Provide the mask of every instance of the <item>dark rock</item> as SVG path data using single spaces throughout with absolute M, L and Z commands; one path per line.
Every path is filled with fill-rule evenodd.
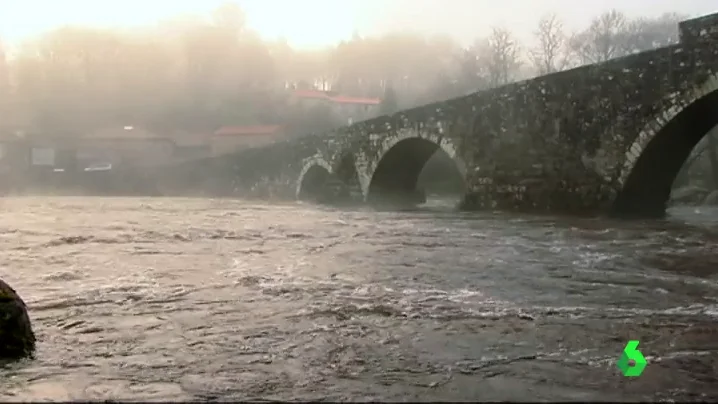
M 15 360 L 31 356 L 35 350 L 36 337 L 32 329 L 30 320 L 25 303 L 15 291 L 6 283 L 0 279 L 0 361 L 7 360 Z

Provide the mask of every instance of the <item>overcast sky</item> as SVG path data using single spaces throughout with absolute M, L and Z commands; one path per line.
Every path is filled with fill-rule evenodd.
M 509 28 L 523 39 L 529 38 L 540 16 L 553 11 L 561 16 L 569 28 L 577 29 L 587 25 L 591 18 L 603 11 L 615 8 L 631 16 L 655 16 L 672 10 L 694 16 L 718 12 L 718 0 L 607 0 L 591 1 L 569 0 L 246 0 L 237 0 L 246 12 L 249 25 L 268 38 L 285 37 L 294 47 L 313 48 L 329 45 L 350 37 L 355 30 L 365 36 L 395 30 L 409 30 L 418 32 L 448 34 L 465 43 L 478 36 L 485 35 L 492 26 L 501 25 Z M 125 27 L 147 25 L 179 15 L 194 14 L 207 14 L 223 0 L 0 0 L 0 36 L 4 41 L 15 43 L 56 27 L 71 24 L 82 24 L 98 26 Z

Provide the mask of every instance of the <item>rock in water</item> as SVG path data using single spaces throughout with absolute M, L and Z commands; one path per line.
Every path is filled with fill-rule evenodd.
M 31 326 L 30 320 L 25 303 L 15 291 L 6 283 L 0 278 L 0 361 L 5 360 L 15 360 L 30 356 L 34 353 L 36 339 Z

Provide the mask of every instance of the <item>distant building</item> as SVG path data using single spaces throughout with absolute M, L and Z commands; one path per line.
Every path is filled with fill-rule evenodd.
M 284 138 L 285 132 L 283 127 L 279 125 L 257 125 L 253 126 L 225 126 L 220 128 L 210 135 L 210 146 L 212 155 L 216 156 L 233 152 L 248 148 L 264 146 Z
M 159 135 L 139 127 L 129 126 L 113 126 L 90 132 L 76 141 L 76 156 L 78 165 L 86 165 L 108 163 L 115 165 L 132 166 L 151 166 L 171 163 L 174 157 L 176 145 L 173 139 Z
M 336 94 L 337 93 L 314 90 L 295 90 L 291 98 L 293 103 L 297 103 L 305 105 L 327 105 L 336 113 L 350 124 L 357 121 L 368 119 L 377 115 L 382 99 L 374 98 L 354 97 Z
M 163 165 L 221 155 L 248 148 L 270 144 L 284 138 L 285 131 L 280 125 L 260 125 L 258 126 L 223 126 L 211 134 L 177 132 L 166 135 L 160 135 L 140 127 L 128 126 L 113 126 L 94 131 L 82 136 L 73 136 L 56 134 L 48 135 L 35 134 L 21 137 L 9 137 L 0 139 L 0 172 L 21 168 L 79 170 L 99 166 L 122 167 L 145 167 Z

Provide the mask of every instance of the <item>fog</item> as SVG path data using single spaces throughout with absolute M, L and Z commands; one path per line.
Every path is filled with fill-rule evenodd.
M 281 0 L 239 0 L 238 4 L 246 11 L 248 25 L 269 39 L 285 38 L 295 47 L 312 47 L 327 46 L 350 38 L 355 31 L 365 35 L 379 35 L 394 31 L 413 31 L 428 34 L 447 34 L 463 44 L 469 44 L 475 37 L 489 34 L 491 26 L 502 25 L 510 29 L 523 40 L 529 40 L 540 17 L 548 13 L 557 13 L 571 30 L 578 30 L 589 24 L 592 18 L 604 11 L 615 8 L 631 17 L 655 17 L 667 12 L 677 12 L 691 16 L 715 12 L 718 8 L 712 0 L 688 0 L 679 2 L 672 0 L 639 0 L 627 2 L 615 0 L 581 3 L 564 0 L 512 0 L 497 2 L 482 0 L 393 0 L 347 0 L 340 2 L 321 0 L 306 0 L 298 3 Z M 62 2 L 48 0 L 4 1 L 0 2 L 0 37 L 13 41 L 19 41 L 36 35 L 40 32 L 68 24 L 120 27 L 146 26 L 179 15 L 206 15 L 222 4 L 224 0 L 181 0 L 170 2 L 131 0 L 69 0 Z
M 148 167 L 169 166 L 190 160 L 209 159 L 310 134 L 322 133 L 344 125 L 558 71 L 615 58 L 678 42 L 677 22 L 711 10 L 707 1 L 683 2 L 680 7 L 668 2 L 590 3 L 507 1 L 499 3 L 453 0 L 451 6 L 431 0 L 342 2 L 312 1 L 290 3 L 265 0 L 236 2 L 174 2 L 171 6 L 145 2 L 0 2 L 0 40 L 0 138 L 3 147 L 0 169 L 14 189 L 31 177 L 60 184 L 59 176 L 105 170 L 147 173 Z

